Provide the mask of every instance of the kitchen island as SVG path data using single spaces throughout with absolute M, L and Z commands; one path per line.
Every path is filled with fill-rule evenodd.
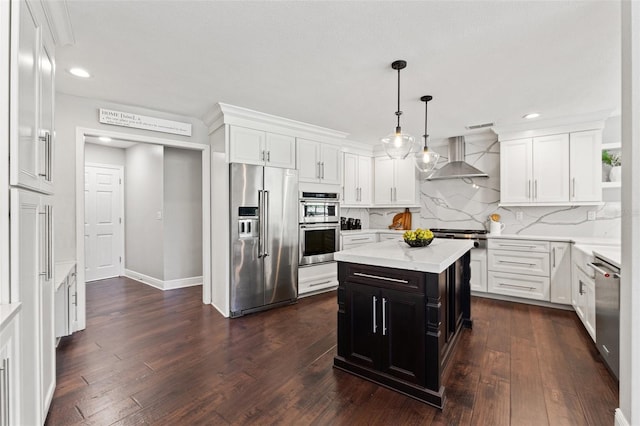
M 337 321 L 338 353 L 334 360 L 335 367 L 390 388 L 442 409 L 445 402 L 445 389 L 442 383 L 442 374 L 451 355 L 462 325 L 471 329 L 470 300 L 470 249 L 474 246 L 470 240 L 436 239 L 428 247 L 411 248 L 402 241 L 387 241 L 337 252 L 334 257 L 338 262 L 338 317 Z

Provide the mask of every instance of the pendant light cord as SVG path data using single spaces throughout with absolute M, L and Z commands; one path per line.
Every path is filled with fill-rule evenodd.
M 397 93 L 397 109 L 396 113 L 397 119 L 397 127 L 396 132 L 399 133 L 400 131 L 400 114 L 401 116 L 402 112 L 400 109 L 400 69 L 397 70 L 398 74 Z
M 426 151 L 428 149 L 427 144 L 428 135 L 427 131 L 428 111 L 428 101 L 426 101 L 425 104 L 425 122 L 424 139 L 424 147 Z

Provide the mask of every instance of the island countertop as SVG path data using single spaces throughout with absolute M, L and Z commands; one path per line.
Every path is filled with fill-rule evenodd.
M 445 239 L 435 238 L 429 246 L 423 247 L 411 247 L 402 241 L 385 241 L 353 248 L 334 253 L 334 259 L 338 261 L 393 268 L 419 271 L 439 274 L 447 268 L 473 247 L 473 242 L 469 240 L 455 239 Z

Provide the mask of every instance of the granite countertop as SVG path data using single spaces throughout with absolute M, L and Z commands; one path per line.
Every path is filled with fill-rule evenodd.
M 334 259 L 339 261 L 409 270 L 413 270 L 432 273 L 439 273 L 443 271 L 473 247 L 473 242 L 468 240 L 440 239 L 436 238 L 429 246 L 413 248 L 402 241 L 387 241 L 369 244 L 341 251 L 334 253 Z

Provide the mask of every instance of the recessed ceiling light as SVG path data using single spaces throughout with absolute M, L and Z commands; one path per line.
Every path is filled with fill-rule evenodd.
M 101 142 L 103 142 L 107 143 L 112 141 L 112 139 L 110 137 L 102 136 L 98 138 Z
M 524 115 L 523 118 L 527 119 L 531 119 L 539 117 L 541 115 L 538 113 L 531 113 Z
M 84 69 L 76 67 L 75 67 L 68 70 L 69 73 L 77 77 L 83 78 L 87 78 L 91 77 L 90 73 Z

